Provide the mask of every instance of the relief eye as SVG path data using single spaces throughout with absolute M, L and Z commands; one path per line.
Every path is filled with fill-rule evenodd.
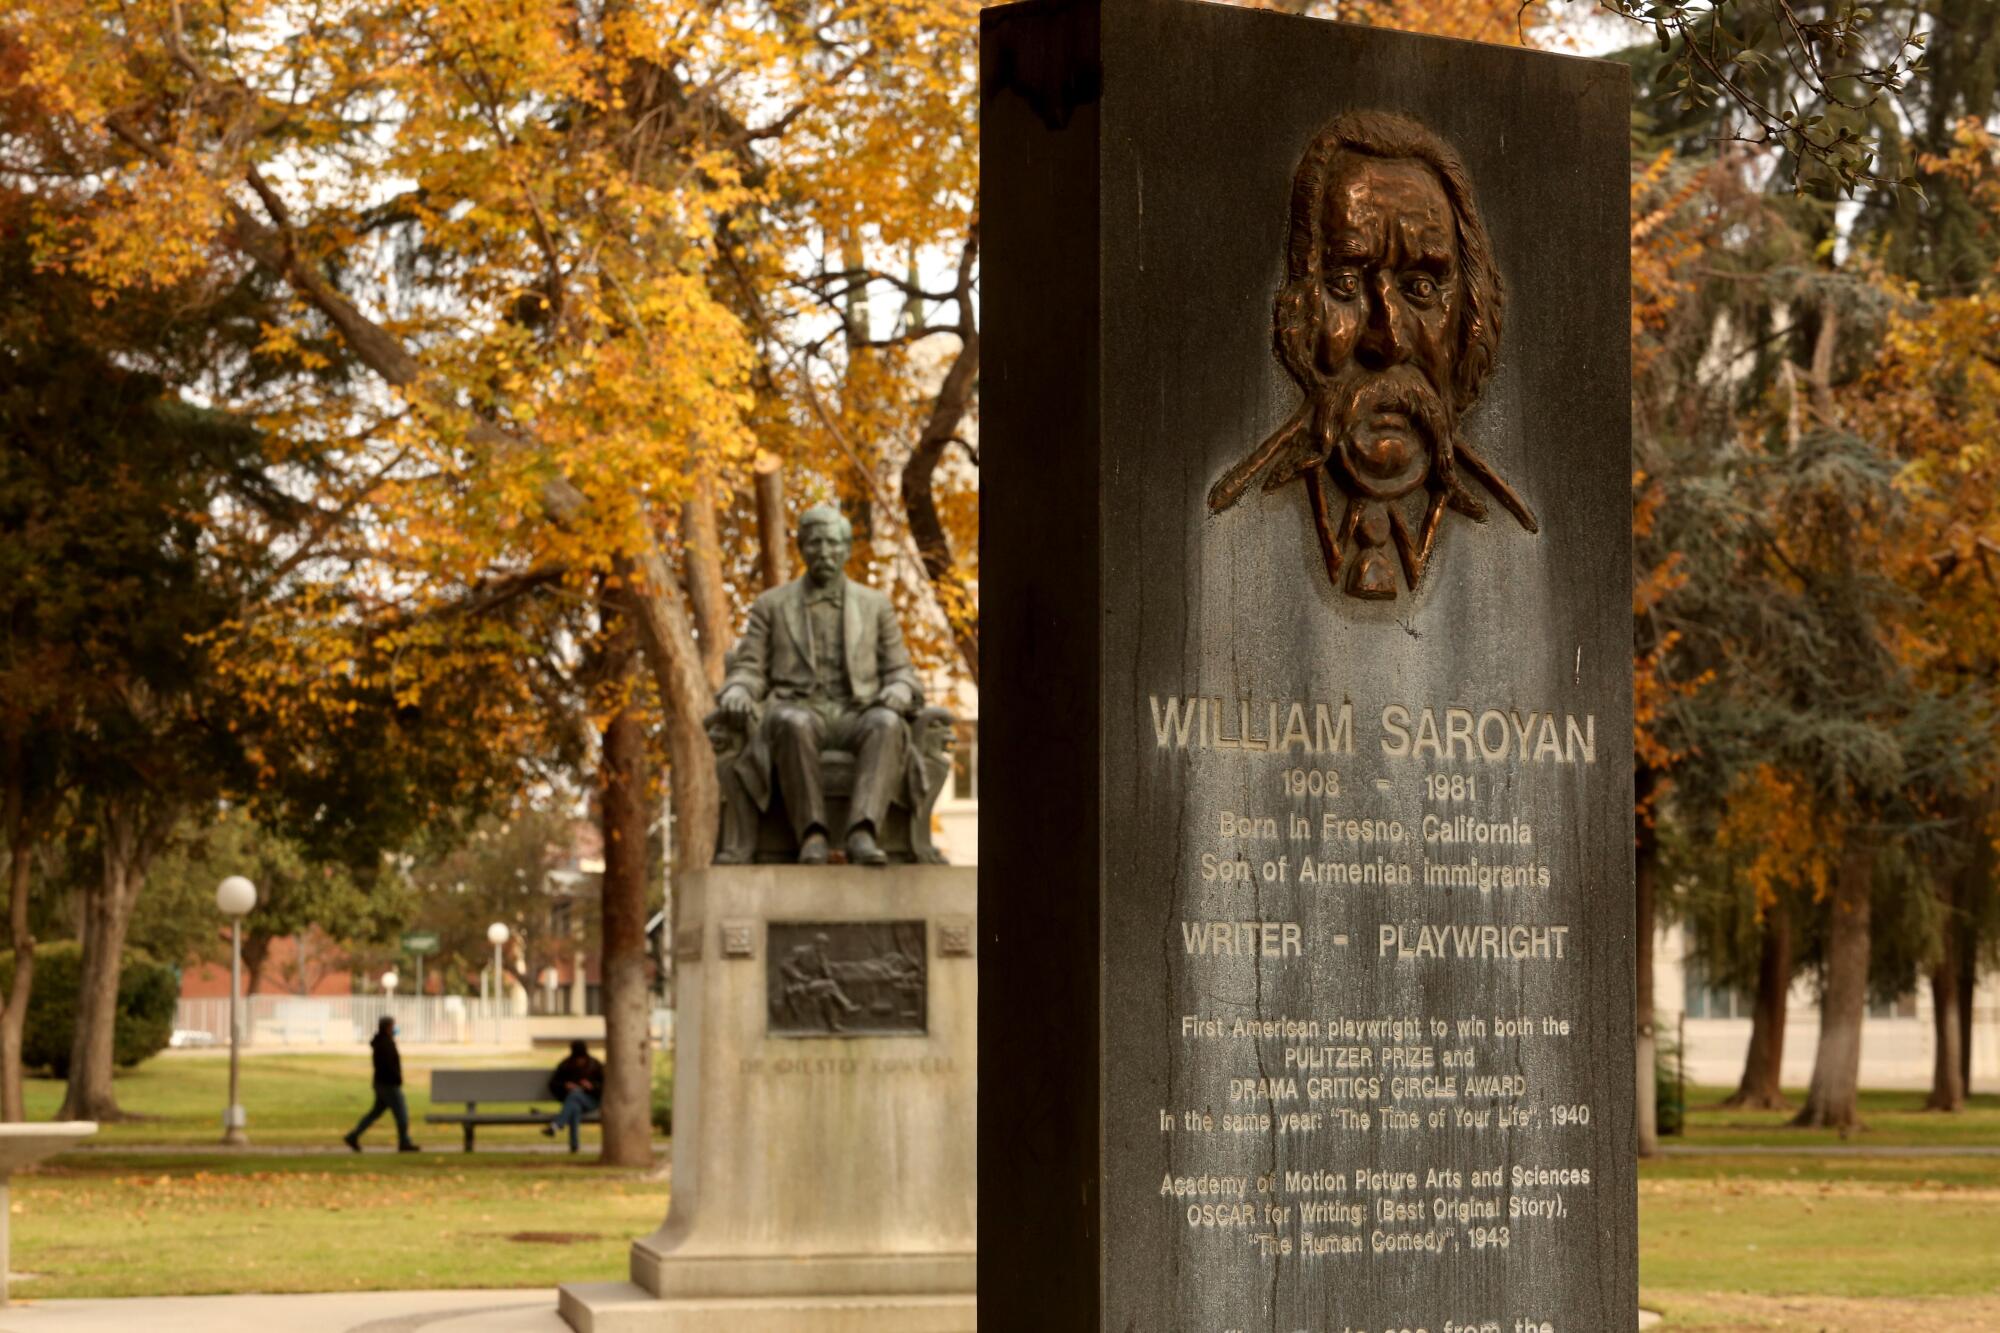
M 1404 289 L 1407 295 L 1414 299 L 1426 301 L 1436 298 L 1439 288 L 1435 279 L 1425 274 L 1416 274 L 1405 280 Z
M 1360 293 L 1360 277 L 1354 269 L 1339 269 L 1329 276 L 1326 284 L 1329 291 L 1344 299 L 1351 299 Z

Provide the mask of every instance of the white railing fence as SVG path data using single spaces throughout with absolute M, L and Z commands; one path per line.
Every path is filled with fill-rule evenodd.
M 513 1039 L 519 1018 L 509 1003 L 456 996 L 406 996 L 365 995 L 308 997 L 259 994 L 244 998 L 244 1042 L 250 1046 L 296 1046 L 353 1045 L 368 1042 L 383 1015 L 396 1019 L 399 1041 L 409 1044 L 458 1044 L 491 1043 Z M 176 1046 L 226 1046 L 229 1039 L 229 1002 L 227 998 L 182 999 L 176 1004 Z
M 305 1048 L 365 1045 L 385 1015 L 395 1018 L 401 1045 L 498 1045 L 521 1049 L 591 1031 L 602 1033 L 602 1017 L 590 1016 L 567 1023 L 562 1015 L 527 1016 L 506 999 L 497 1002 L 458 996 L 404 996 L 364 995 L 308 997 L 260 994 L 244 998 L 244 1041 L 249 1048 Z M 229 1000 L 222 997 L 178 1000 L 173 1045 L 182 1048 L 227 1047 L 229 1039 Z M 655 1046 L 670 1045 L 674 1038 L 674 1012 L 655 1007 L 650 1017 Z

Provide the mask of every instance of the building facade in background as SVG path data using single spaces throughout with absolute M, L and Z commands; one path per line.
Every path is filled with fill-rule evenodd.
M 1685 929 L 1675 926 L 1658 932 L 1655 945 L 1655 996 L 1662 1037 L 1683 1039 L 1688 1083 L 1735 1088 L 1741 1079 L 1751 1033 L 1752 995 L 1711 984 L 1690 949 Z M 1890 1003 L 1870 1002 L 1863 1029 L 1860 1083 L 1863 1088 L 1926 1089 L 1931 1085 L 1936 1047 L 1929 985 L 1922 986 Z M 1810 974 L 1796 980 L 1788 997 L 1782 1080 L 1785 1086 L 1803 1088 L 1810 1080 L 1818 1035 L 1818 998 Z M 1977 991 L 1971 1034 L 1972 1083 L 1968 1091 L 2000 1091 L 2000 980 L 1988 972 Z

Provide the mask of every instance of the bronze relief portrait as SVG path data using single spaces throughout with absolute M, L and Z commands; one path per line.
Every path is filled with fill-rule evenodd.
M 1330 580 L 1353 597 L 1380 600 L 1398 596 L 1397 564 L 1413 592 L 1425 575 L 1447 509 L 1483 523 L 1489 504 L 1466 485 L 1474 480 L 1532 534 L 1539 528 L 1530 507 L 1459 432 L 1460 417 L 1475 403 L 1497 360 L 1504 294 L 1464 165 L 1449 144 L 1413 120 L 1389 113 L 1357 112 L 1335 119 L 1312 141 L 1293 174 L 1285 280 L 1274 301 L 1273 352 L 1305 397 L 1286 422 L 1214 484 L 1207 503 L 1216 514 L 1235 504 L 1259 477 L 1266 492 L 1302 479 Z

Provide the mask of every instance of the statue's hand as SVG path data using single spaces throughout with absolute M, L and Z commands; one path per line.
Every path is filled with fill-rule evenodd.
M 739 688 L 733 688 L 724 692 L 718 700 L 718 707 L 725 717 L 735 722 L 746 723 L 750 718 L 754 709 L 754 702 L 746 691 Z
M 883 689 L 878 700 L 881 705 L 898 713 L 907 714 L 914 710 L 916 703 L 915 695 L 906 684 L 893 683 Z

